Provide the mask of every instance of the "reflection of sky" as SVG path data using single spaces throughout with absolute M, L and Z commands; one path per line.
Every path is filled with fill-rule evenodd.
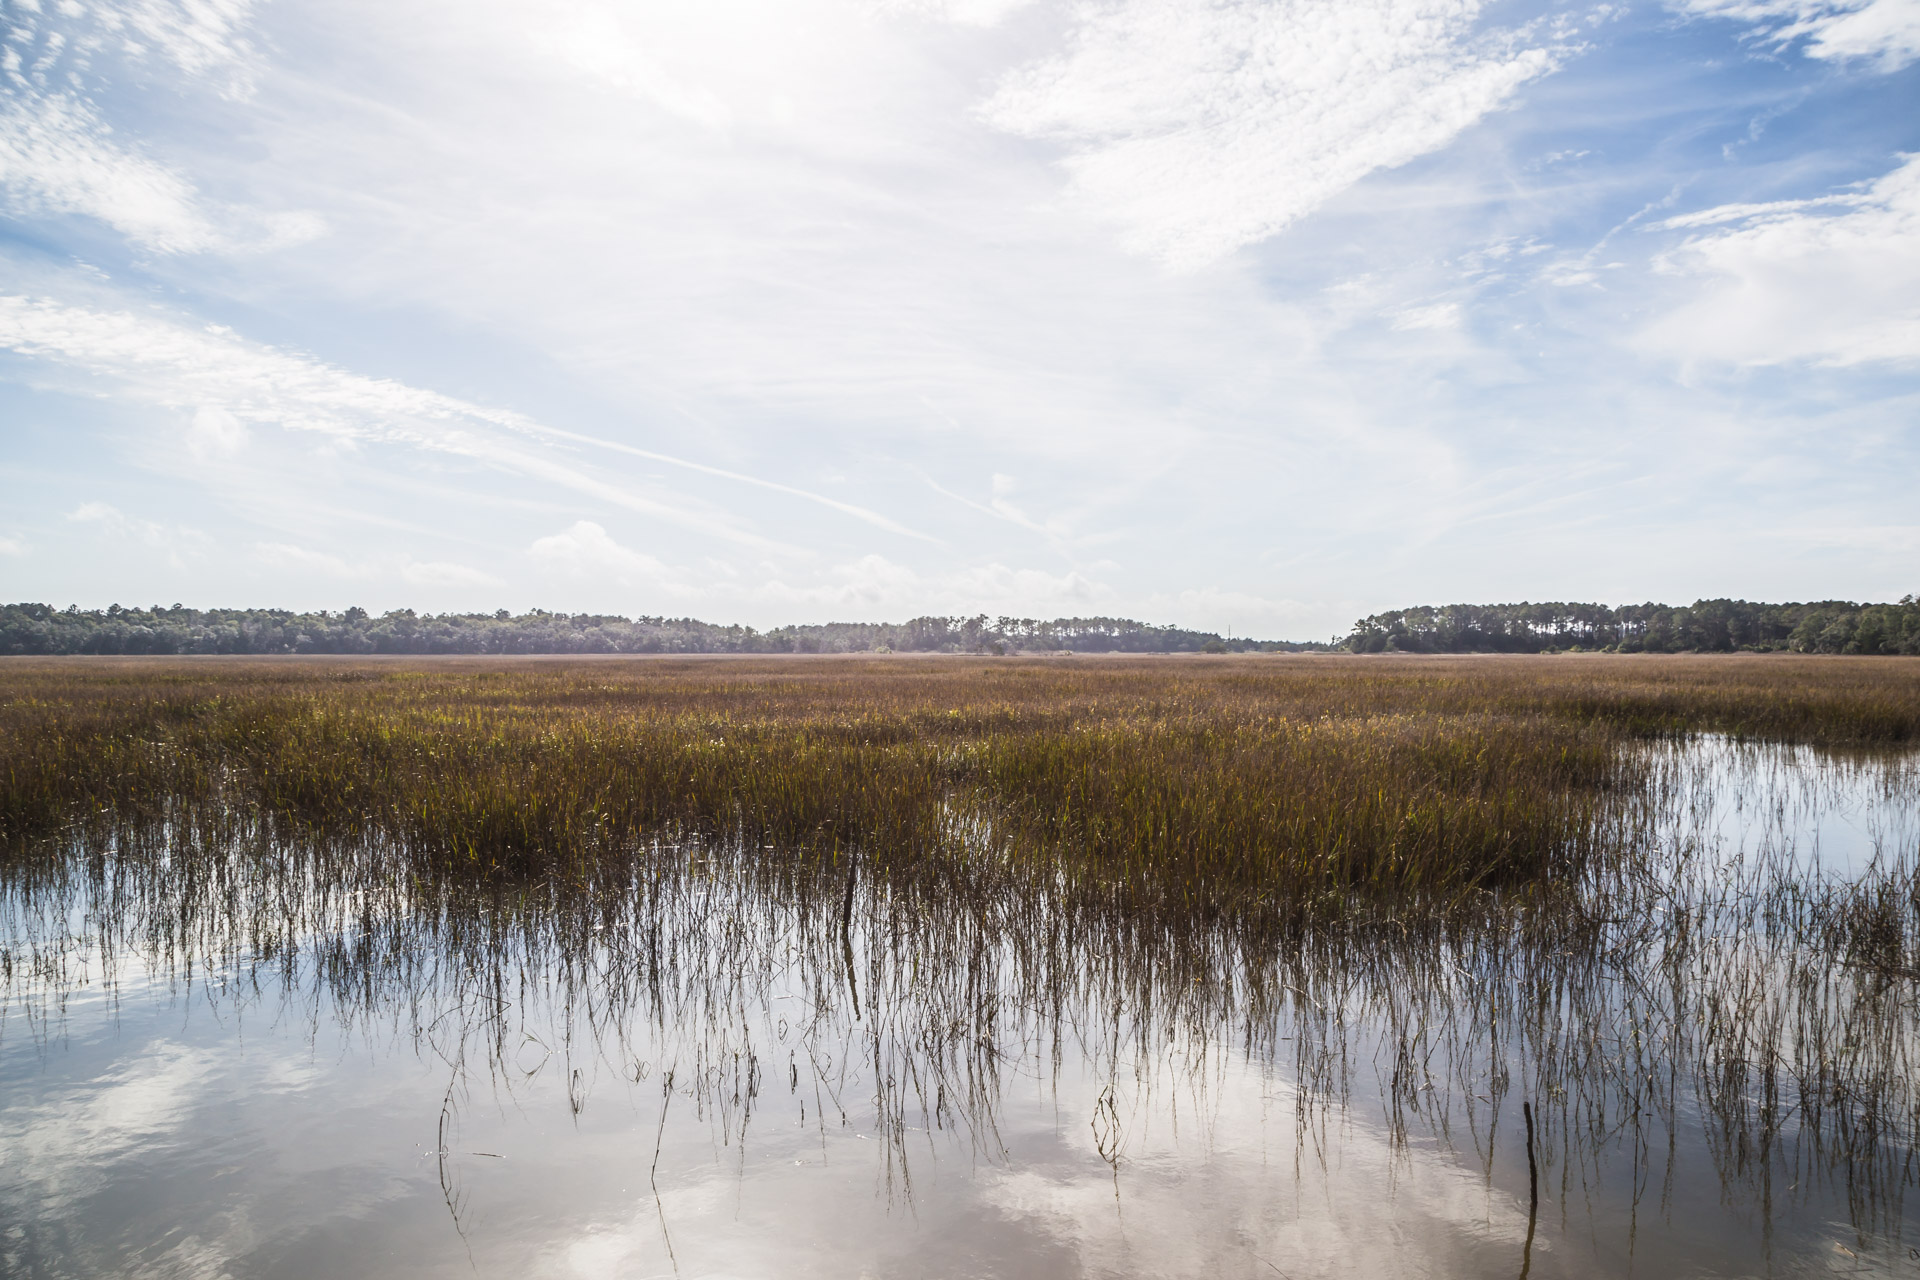
M 1297 1179 L 1290 1091 L 1242 1064 L 1225 1066 L 1204 1099 L 1187 1096 L 1134 1109 L 1118 1176 L 1098 1158 L 1088 1132 L 1101 1083 L 1068 1070 L 1057 1090 L 1010 1100 L 1004 1160 L 970 1162 L 958 1151 L 919 1161 L 910 1205 L 903 1199 L 889 1209 L 876 1181 L 872 1143 L 835 1133 L 824 1156 L 817 1136 L 788 1128 L 759 1136 L 748 1169 L 685 1146 L 662 1161 L 675 1175 L 657 1210 L 649 1194 L 622 1216 L 594 1223 L 556 1247 L 536 1270 L 583 1277 L 671 1273 L 661 1245 L 662 1208 L 685 1271 L 710 1275 L 1212 1275 L 1267 1270 L 1260 1260 L 1296 1275 L 1323 1274 L 1330 1259 L 1352 1275 L 1391 1274 L 1410 1256 L 1421 1256 L 1438 1273 L 1465 1274 L 1518 1257 L 1526 1231 L 1526 1205 L 1469 1166 L 1419 1147 L 1396 1156 L 1382 1132 L 1362 1121 L 1350 1126 L 1324 1171 L 1311 1154 Z
M 302 1241 L 339 1223 L 379 1214 L 406 1181 L 417 1179 L 417 1162 L 382 1140 L 380 1129 L 418 1090 L 405 1056 L 369 1058 L 364 1044 L 309 1045 L 301 1019 L 283 1020 L 267 1010 L 235 1007 L 229 996 L 181 991 L 130 976 L 114 1001 L 95 991 L 69 1002 L 54 1038 L 39 1045 L 14 1021 L 0 1040 L 0 1201 L 22 1229 L 1 1247 L 26 1274 L 199 1276 L 228 1273 L 235 1264 L 299 1251 Z
M 1878 860 L 1882 865 L 1920 853 L 1920 791 L 1911 784 L 1920 767 L 1920 756 L 1829 752 L 1801 746 L 1740 742 L 1709 735 L 1680 746 L 1655 748 L 1653 757 L 1667 767 L 1675 785 L 1668 815 L 1669 829 L 1726 862 L 1786 856 L 1823 875 L 1852 879 Z
M 213 992 L 147 977 L 128 964 L 117 1001 L 90 985 L 44 1041 L 0 1025 L 0 1218 L 25 1224 L 0 1239 L 0 1270 L 57 1274 L 457 1276 L 1221 1275 L 1486 1275 L 1513 1268 L 1528 1225 L 1519 1098 L 1550 1106 L 1520 1060 L 1497 1101 L 1481 1059 L 1454 1078 L 1451 1054 L 1487 1051 L 1440 1037 L 1424 1061 L 1437 1091 L 1396 1141 L 1380 1093 L 1395 1056 L 1352 1005 L 1349 1096 L 1299 1129 L 1290 1038 L 1250 1057 L 1235 1033 L 1207 1041 L 1170 1029 L 1113 1072 L 1092 1066 L 1071 1029 L 1052 1042 L 1045 1022 L 1006 1027 L 991 1124 L 972 1130 L 911 1128 L 896 1149 L 877 1125 L 870 1020 L 915 1014 L 865 1006 L 867 1023 L 830 1015 L 804 1043 L 791 1032 L 803 986 L 746 987 L 759 997 L 689 1002 L 669 1024 L 543 1004 L 540 981 L 516 985 L 503 1040 L 493 1041 L 435 1002 L 346 1017 L 320 997 L 235 982 Z M 1816 1182 L 1775 1202 L 1771 1237 L 1757 1230 L 1751 1202 L 1725 1192 L 1700 1142 L 1701 1118 L 1682 1102 L 1673 1183 L 1633 1203 L 1626 1136 L 1594 1137 L 1598 1152 L 1550 1166 L 1534 1260 L 1536 1275 L 1734 1274 L 1829 1253 L 1826 1219 L 1844 1219 L 1843 1190 Z M 1731 770 L 1814 760 L 1708 746 L 1718 797 Z M 750 1045 L 761 1055 L 751 1110 L 728 1090 Z M 1117 1124 L 1117 1170 L 1101 1159 L 1095 1126 Z M 671 1061 L 680 1082 L 661 1124 L 662 1068 Z M 719 1069 L 698 1092 L 686 1080 L 710 1066 Z
M 627 1084 L 581 1060 L 515 1080 L 475 1078 L 457 1095 L 447 1157 L 458 1231 L 433 1157 L 447 1068 L 415 1056 L 407 1039 L 377 1042 L 303 1019 L 261 1019 L 243 1036 L 231 1022 L 149 1003 L 110 1036 L 74 1039 L 42 1061 L 15 1043 L 0 1051 L 0 1124 L 9 1137 L 0 1204 L 29 1230 L 0 1245 L 11 1267 L 33 1258 L 49 1274 L 467 1276 L 1219 1275 L 1224 1274 L 1481 1276 L 1514 1267 L 1526 1234 L 1526 1186 L 1516 1101 L 1507 1099 L 1492 1171 L 1464 1129 L 1454 1150 L 1417 1131 L 1397 1148 L 1372 1110 L 1363 1055 L 1353 1107 L 1299 1147 L 1292 1087 L 1224 1047 L 1188 1060 L 1193 1078 L 1119 1083 L 1124 1146 L 1117 1174 L 1097 1154 L 1090 1126 L 1103 1084 L 1069 1053 L 1057 1078 L 1009 1083 L 993 1143 L 976 1148 L 955 1134 L 910 1134 L 905 1174 L 855 1105 L 848 1124 L 804 1122 L 779 1081 L 769 1083 L 745 1136 L 720 1137 L 712 1115 L 676 1095 L 658 1155 L 660 1201 L 650 1187 L 660 1094 L 656 1079 Z M 1667 1203 L 1632 1209 L 1614 1185 L 1547 1185 L 1535 1274 L 1620 1275 L 1630 1251 L 1653 1270 L 1712 1269 L 1759 1258 L 1749 1215 L 1726 1205 L 1701 1152 L 1682 1144 L 1682 1181 Z M 1827 1249 L 1780 1224 L 1775 1257 Z M 567 1100 L 572 1068 L 598 1076 L 577 1115 Z
M 716 0 L 709 4 L 50 1 L 0 10 L 0 483 L 0 569 L 14 598 L 436 608 L 530 604 L 769 621 L 942 612 L 1129 613 L 1260 634 L 1322 636 L 1373 607 L 1444 598 L 1888 598 L 1911 589 L 1920 215 L 1919 21 L 1904 0 L 1690 0 L 1567 8 L 1522 0 L 1103 0 Z
M 600 1072 L 589 1106 L 574 1116 L 565 1095 L 571 1069 L 537 1070 L 498 1095 L 483 1081 L 464 1093 L 450 1137 L 453 1190 L 481 1275 L 674 1275 L 660 1226 L 664 1211 L 682 1274 L 713 1276 L 891 1274 L 1212 1274 L 1264 1259 L 1302 1275 L 1337 1257 L 1361 1273 L 1416 1253 L 1459 1275 L 1516 1254 L 1525 1233 L 1524 1205 L 1469 1165 L 1426 1144 L 1398 1153 L 1364 1117 L 1344 1123 L 1324 1169 L 1310 1152 L 1297 1178 L 1291 1089 L 1230 1056 L 1214 1063 L 1204 1090 L 1163 1081 L 1163 1093 L 1124 1099 L 1125 1152 L 1118 1176 L 1097 1156 L 1087 1127 L 1101 1084 L 1070 1063 L 1058 1081 L 1013 1084 L 990 1150 L 946 1134 L 915 1136 L 904 1175 L 855 1105 L 849 1126 L 801 1124 L 785 1089 L 771 1090 L 744 1141 L 724 1145 L 690 1100 L 677 1096 L 659 1162 L 662 1197 L 657 1207 L 648 1182 L 659 1093 L 651 1081 L 629 1086 Z M 290 1267 L 331 1275 L 473 1274 L 437 1182 L 433 1147 L 446 1069 L 421 1063 L 402 1041 L 374 1050 L 322 1027 L 311 1044 L 299 1020 L 258 1020 L 248 1033 L 205 1012 L 138 1004 L 116 1034 L 73 1039 L 28 1073 L 32 1052 L 8 1046 L 0 1119 L 11 1139 L 0 1202 L 33 1212 L 33 1245 L 62 1251 L 42 1260 L 109 1270 L 138 1258 L 148 1274 L 181 1276 Z
M 212 1073 L 220 1058 L 213 1048 L 158 1041 L 122 1059 L 101 1075 L 23 1105 L 11 1106 L 2 1114 L 13 1166 L 33 1169 L 46 1197 L 57 1202 L 99 1193 L 114 1162 L 144 1157 L 187 1140 L 186 1128 L 203 1079 Z

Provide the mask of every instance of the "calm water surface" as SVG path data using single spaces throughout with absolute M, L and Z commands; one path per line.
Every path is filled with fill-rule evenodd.
M 0 1271 L 10 1276 L 1476 1276 L 1920 1274 L 1913 1192 L 1915 981 L 1818 954 L 1761 910 L 1813 910 L 1835 884 L 1911 885 L 1920 829 L 1914 762 L 1708 742 L 1655 752 L 1664 773 L 1648 871 L 1618 914 L 1693 913 L 1687 948 L 1630 943 L 1625 922 L 1576 956 L 1566 944 L 1424 939 L 1347 962 L 1337 948 L 1281 963 L 1220 949 L 1177 964 L 1138 939 L 1131 960 L 1039 926 L 1018 946 L 861 886 L 856 904 L 787 913 L 693 847 L 638 913 L 567 935 L 457 935 L 450 925 L 383 933 L 351 915 L 270 945 L 255 931 L 155 924 L 165 911 L 93 890 L 7 897 L 5 1022 L 0 1022 Z

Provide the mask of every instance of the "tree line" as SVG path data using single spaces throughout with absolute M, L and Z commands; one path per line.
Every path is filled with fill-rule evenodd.
M 1529 653 L 1572 650 L 1636 653 L 1775 651 L 1829 654 L 1920 654 L 1920 600 L 1910 594 L 1891 604 L 1866 604 L 1844 601 L 1769 604 L 1730 599 L 1699 600 L 1687 607 L 1650 603 L 1624 606 L 1566 602 L 1427 606 L 1383 612 L 1357 621 L 1340 646 L 1355 653 Z
M 773 654 L 796 653 L 1228 652 L 1323 649 L 1328 645 L 1254 641 L 1118 618 L 919 617 L 904 623 L 838 623 L 786 626 L 765 631 L 686 618 L 528 612 L 418 614 L 408 608 L 374 615 L 363 609 L 306 612 L 266 609 L 191 609 L 184 606 L 90 610 L 24 603 L 0 606 L 0 653 L 160 655 L 399 654 Z
M 423 614 L 405 609 L 374 615 L 363 609 L 304 612 L 268 609 L 191 609 L 184 606 L 90 610 L 30 603 L 0 605 L 0 654 L 242 654 L 433 655 L 915 653 L 1176 653 L 1180 652 L 1531 653 L 1575 650 L 1633 653 L 1772 651 L 1843 654 L 1920 654 L 1920 600 L 1911 594 L 1890 605 L 1835 601 L 1771 604 L 1725 599 L 1695 601 L 1691 606 L 1564 603 L 1423 606 L 1380 613 L 1357 621 L 1346 636 L 1329 643 L 1254 640 L 1112 617 L 1039 619 L 986 616 L 924 616 L 901 623 L 836 623 L 784 626 L 765 631 L 686 618 L 555 613 L 549 611 Z

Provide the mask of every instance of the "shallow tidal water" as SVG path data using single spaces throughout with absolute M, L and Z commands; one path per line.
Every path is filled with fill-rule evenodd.
M 1221 950 L 1176 965 L 1147 943 L 1122 963 L 1085 935 L 1001 944 L 991 930 L 910 909 L 867 885 L 818 911 L 785 913 L 694 846 L 671 852 L 686 868 L 641 911 L 556 940 L 503 931 L 482 948 L 448 926 L 375 936 L 352 922 L 274 945 L 171 926 L 115 933 L 99 891 L 9 895 L 0 923 L 9 959 L 0 1034 L 0 1272 L 10 1276 L 1709 1276 L 1920 1275 L 1914 1136 L 1915 979 L 1808 949 L 1826 925 L 1778 926 L 1780 913 L 1834 911 L 1821 886 L 1909 885 L 1920 845 L 1915 761 L 1709 741 L 1661 751 L 1660 813 L 1646 828 L 1662 850 L 1592 947 L 1430 939 L 1346 964 L 1339 948 L 1280 963 Z M 1692 912 L 1688 947 L 1654 946 L 1626 918 Z

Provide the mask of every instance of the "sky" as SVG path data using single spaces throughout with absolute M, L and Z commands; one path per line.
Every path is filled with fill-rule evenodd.
M 1366 612 L 1447 601 L 1895 598 L 1920 589 L 1920 0 L 1705 0 L 1571 5 L 1465 0 L 688 0 L 684 3 L 473 0 L 0 0 L 0 599 L 55 603 L 667 614 L 757 625 L 938 615 L 1123 616 L 1265 638 L 1324 639 Z

